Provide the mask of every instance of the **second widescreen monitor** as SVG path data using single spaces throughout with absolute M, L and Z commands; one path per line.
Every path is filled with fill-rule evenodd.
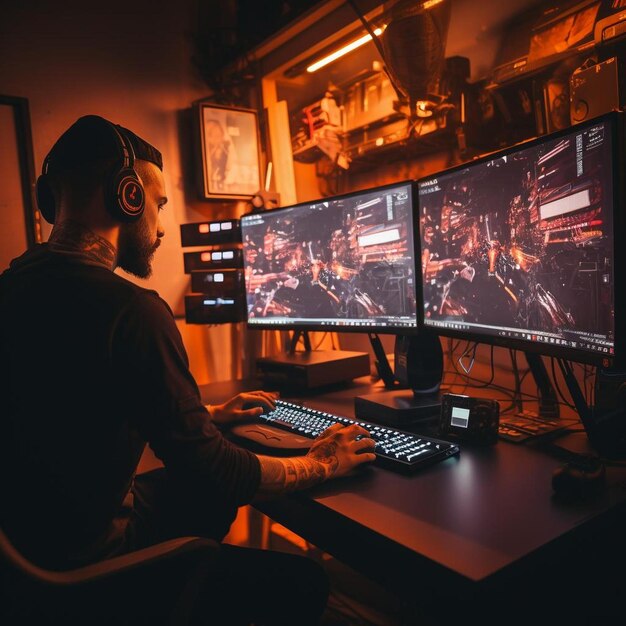
M 415 213 L 413 183 L 406 182 L 245 216 L 241 219 L 248 318 L 248 324 L 259 327 L 359 330 L 383 332 L 406 331 L 417 328 L 415 285 L 415 257 L 413 217 Z
M 444 335 L 516 347 L 585 362 L 612 359 L 615 351 L 616 285 L 615 241 L 621 241 L 620 230 L 615 227 L 616 209 L 620 210 L 617 175 L 621 150 L 618 114 L 611 114 L 474 161 L 418 181 L 422 263 L 424 324 Z

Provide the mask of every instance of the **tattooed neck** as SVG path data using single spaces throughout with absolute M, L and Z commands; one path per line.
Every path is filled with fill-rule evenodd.
M 88 261 L 103 265 L 110 269 L 113 269 L 117 254 L 116 248 L 108 241 L 74 220 L 66 220 L 54 227 L 48 242 L 51 251 L 79 256 Z

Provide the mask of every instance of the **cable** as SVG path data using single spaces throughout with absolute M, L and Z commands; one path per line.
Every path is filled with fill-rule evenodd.
M 490 347 L 490 380 L 480 385 L 474 385 L 475 388 L 485 388 L 491 386 L 493 382 L 495 374 L 494 359 L 494 346 L 493 343 Z
M 519 405 L 526 400 L 535 402 L 539 399 L 538 389 L 534 394 L 523 391 L 522 386 L 531 372 L 530 367 L 521 372 L 518 367 L 516 351 L 509 350 L 516 382 L 515 389 L 495 383 L 495 370 L 494 345 L 490 345 L 490 376 L 488 381 L 476 378 L 466 373 L 461 372 L 457 365 L 463 357 L 472 350 L 472 344 L 467 341 L 460 359 L 455 358 L 455 352 L 461 344 L 461 339 L 455 343 L 452 339 L 448 339 L 447 350 L 449 366 L 444 370 L 442 382 L 442 386 L 447 385 L 451 387 L 456 384 L 456 379 L 461 378 L 463 382 L 463 388 L 469 387 L 477 389 L 489 387 L 493 391 L 503 395 L 504 399 L 496 399 L 503 405 L 508 399 L 508 404 L 500 407 L 500 415 L 503 416 L 512 413 L 521 413 L 524 407 Z M 574 418 L 561 418 L 561 423 L 571 431 L 570 425 L 579 424 L 579 417 Z M 557 403 L 561 406 L 572 407 L 563 399 Z M 453 375 L 452 381 L 446 381 L 446 376 Z
M 505 414 L 517 406 L 518 413 L 524 410 L 518 405 L 525 400 L 538 401 L 538 393 L 530 393 L 522 390 L 522 385 L 531 372 L 529 368 L 524 370 L 521 376 L 518 367 L 517 372 L 518 380 L 517 389 L 512 391 L 509 387 L 494 383 L 495 375 L 494 346 L 490 346 L 490 377 L 488 381 L 476 378 L 459 370 L 454 352 L 462 342 L 458 340 L 455 345 L 449 338 L 448 343 L 449 363 L 453 369 L 444 369 L 442 382 L 442 386 L 453 387 L 459 377 L 463 380 L 463 387 L 470 387 L 474 389 L 489 388 L 500 393 L 510 400 L 510 404 L 500 410 L 500 415 Z M 566 400 L 562 399 L 558 404 L 575 410 Z M 570 423 L 578 423 L 578 418 L 566 418 Z M 511 354 L 513 365 L 517 365 L 516 354 Z M 470 351 L 470 342 L 466 343 L 464 354 Z M 453 374 L 453 379 L 447 382 L 445 377 Z
M 474 343 L 472 355 L 471 360 L 468 366 L 466 367 L 463 362 L 464 357 L 469 354 L 470 350 L 470 346 L 469 341 L 466 349 L 461 355 L 458 359 L 459 364 L 465 373 L 469 375 L 473 367 L 475 360 L 476 349 L 478 344 Z
M 585 399 L 588 405 L 592 407 L 595 403 L 594 388 L 594 381 L 589 382 L 589 379 L 597 375 L 597 369 L 592 366 L 587 364 L 583 364 L 584 378 L 585 395 Z
M 407 94 L 396 82 L 388 68 L 388 64 L 385 55 L 384 50 L 381 44 L 370 25 L 365 18 L 357 6 L 355 0 L 348 0 L 348 2 L 371 37 L 374 44 L 383 62 L 385 74 L 388 76 L 391 84 L 400 100 L 409 99 Z
M 521 395 L 521 382 L 518 369 L 517 362 L 517 351 L 509 348 L 509 353 L 513 370 L 515 383 L 515 391 L 514 396 L 516 399 L 518 409 L 521 413 L 523 410 L 523 405 Z
M 473 378 L 468 374 L 472 367 L 471 365 L 468 371 L 461 363 L 461 367 L 464 373 L 459 372 L 457 366 L 454 362 L 454 356 L 453 354 L 452 364 L 456 372 L 458 377 L 460 376 L 463 386 L 461 391 L 465 391 L 465 389 L 470 385 L 469 381 Z M 464 348 L 463 352 L 457 361 L 457 363 L 460 363 L 460 359 L 469 351 L 471 345 L 471 341 L 467 341 Z M 462 341 L 457 342 L 457 347 L 461 342 Z
M 336 339 L 336 334 L 333 332 L 331 332 L 330 337 L 331 337 L 331 341 L 332 349 L 334 350 L 338 350 Z
M 554 357 L 550 357 L 552 374 L 554 383 L 558 394 L 561 399 L 563 404 L 572 410 L 576 412 L 576 408 L 572 403 L 568 402 L 561 390 L 555 370 Z
M 455 374 L 455 378 L 460 377 L 466 382 L 466 386 L 470 386 L 473 388 L 478 388 L 486 386 L 485 381 L 460 372 L 457 367 L 453 356 L 450 360 L 450 363 L 454 369 L 454 372 L 447 370 L 447 373 L 453 373 Z M 510 388 L 490 382 L 489 386 L 494 390 L 498 391 L 509 397 L 514 397 L 510 389 Z M 481 385 L 471 384 L 470 380 Z M 461 341 L 458 341 L 455 348 L 461 343 Z M 523 394 L 535 398 L 531 394 Z M 470 341 L 466 343 L 469 345 Z
M 325 339 L 328 334 L 328 331 L 324 332 L 316 345 L 313 349 L 314 350 L 318 350 L 321 345 Z

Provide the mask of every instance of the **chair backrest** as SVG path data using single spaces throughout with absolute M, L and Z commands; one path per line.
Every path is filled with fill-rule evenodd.
M 11 624 L 25 624 L 36 615 L 32 609 L 33 603 L 38 604 L 38 600 L 34 602 L 33 590 L 46 587 L 48 573 L 33 564 L 18 551 L 2 528 L 0 528 L 0 622 Z
M 44 569 L 30 562 L 13 544 L 4 530 L 0 527 L 0 624 L 30 624 L 33 614 L 48 624 L 51 615 L 60 616 L 65 626 L 82 626 L 86 623 L 110 624 L 127 624 L 120 616 L 144 615 L 147 607 L 146 594 L 137 597 L 137 589 L 144 589 L 151 598 L 158 585 L 162 609 L 149 620 L 153 624 L 188 624 L 196 599 L 203 589 L 203 584 L 218 552 L 218 544 L 212 540 L 196 537 L 181 537 L 73 570 L 57 571 Z M 134 613 L 129 613 L 129 606 L 135 602 Z M 73 617 L 70 621 L 68 612 L 71 607 Z
M 7 567 L 16 571 L 28 578 L 43 581 L 47 581 L 48 577 L 48 572 L 34 565 L 19 552 L 12 543 L 4 531 L 0 527 L 0 560 L 3 568 Z

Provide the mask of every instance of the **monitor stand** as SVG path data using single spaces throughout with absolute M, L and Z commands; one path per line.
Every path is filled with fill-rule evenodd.
M 619 391 L 616 398 L 603 398 L 598 395 L 601 389 L 595 388 L 595 407 L 591 407 L 587 404 L 586 400 L 569 362 L 558 358 L 558 363 L 571 396 L 591 446 L 595 452 L 606 460 L 626 460 L 626 409 L 623 396 Z M 615 376 L 623 381 L 626 377 L 626 372 L 616 372 Z M 610 404 L 612 408 L 605 410 L 600 410 L 596 407 L 603 404 Z M 600 370 L 599 376 L 603 376 L 607 374 L 606 370 Z
M 375 393 L 355 397 L 355 414 L 357 418 L 398 427 L 419 423 L 436 421 L 439 417 L 441 404 L 439 389 L 443 372 L 443 355 L 439 338 L 427 332 L 414 336 L 396 336 L 394 372 L 390 365 L 379 337 L 374 333 L 369 333 L 369 338 L 376 358 L 375 365 L 386 389 Z
M 288 351 L 269 357 L 258 358 L 256 362 L 257 376 L 270 385 L 304 389 L 309 389 L 348 382 L 356 378 L 370 374 L 370 367 L 369 356 L 366 352 L 359 352 L 335 350 L 326 351 L 322 350 L 312 350 L 310 339 L 306 331 L 296 330 L 292 335 Z M 305 351 L 296 351 L 297 343 L 302 335 Z

